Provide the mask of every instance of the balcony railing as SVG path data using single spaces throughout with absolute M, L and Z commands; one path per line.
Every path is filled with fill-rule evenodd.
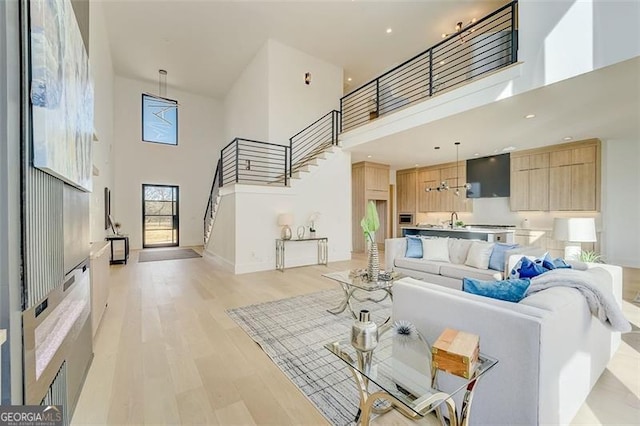
M 221 150 L 221 172 L 220 187 L 232 183 L 263 184 L 269 184 L 287 186 L 290 174 L 289 151 L 288 146 L 240 138 L 236 138 Z
M 517 1 L 513 1 L 472 24 L 465 27 L 428 49 L 341 98 L 342 127 L 340 131 L 347 131 L 365 124 L 374 119 L 406 106 L 419 102 L 465 83 L 485 74 L 517 62 L 517 46 L 516 13 Z

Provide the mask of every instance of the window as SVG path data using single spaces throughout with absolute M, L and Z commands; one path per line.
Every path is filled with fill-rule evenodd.
M 146 142 L 152 142 L 173 145 L 177 145 L 178 139 L 178 105 L 177 101 L 146 94 L 142 94 L 142 140 Z

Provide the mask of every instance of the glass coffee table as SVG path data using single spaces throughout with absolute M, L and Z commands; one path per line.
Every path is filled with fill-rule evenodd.
M 389 279 L 380 278 L 376 281 L 369 281 L 364 278 L 356 271 L 349 270 L 324 274 L 324 277 L 331 279 L 340 283 L 344 293 L 344 299 L 337 307 L 327 310 L 333 314 L 339 314 L 343 312 L 348 308 L 353 318 L 357 319 L 358 317 L 352 306 L 351 300 L 355 299 L 360 302 L 369 301 L 378 303 L 384 300 L 388 297 L 393 301 L 392 288 L 393 283 L 399 279 L 404 277 L 405 275 L 395 272 L 381 275 Z M 359 297 L 354 294 L 357 290 L 368 293 L 365 297 Z M 377 298 L 370 296 L 375 292 L 383 292 L 382 296 Z M 389 321 L 388 317 L 385 323 Z
M 428 343 L 414 330 L 412 337 L 397 334 L 392 328 L 379 335 L 379 343 L 372 352 L 358 352 L 347 339 L 326 344 L 325 348 L 346 363 L 353 375 L 360 395 L 359 409 L 355 421 L 367 426 L 373 416 L 383 414 L 394 408 L 407 417 L 413 419 L 421 418 L 431 413 L 435 414 L 442 424 L 446 424 L 441 413 L 443 406 L 448 410 L 449 426 L 467 425 L 474 391 L 479 380 L 496 365 L 498 361 L 480 353 L 478 365 L 470 379 L 458 378 L 455 389 L 445 392 L 439 389 L 437 381 L 439 370 L 432 367 L 431 349 Z M 464 392 L 461 410 L 457 412 L 452 396 Z M 370 383 L 376 384 L 376 391 L 369 391 Z

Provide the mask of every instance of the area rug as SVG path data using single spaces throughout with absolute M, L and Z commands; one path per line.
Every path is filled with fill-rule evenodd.
M 151 249 L 149 250 L 143 250 L 139 252 L 138 258 L 138 262 L 148 262 L 169 260 L 182 259 L 203 257 L 192 249 Z
M 347 309 L 343 314 L 333 315 L 326 310 L 337 306 L 343 298 L 343 291 L 336 289 L 265 303 L 227 310 L 228 315 L 257 343 L 274 362 L 333 425 L 352 424 L 358 408 L 359 398 L 353 377 L 345 364 L 322 346 L 327 343 L 349 338 L 353 320 Z M 379 324 L 390 315 L 391 303 L 388 299 L 380 303 L 366 302 L 357 304 L 358 309 L 369 309 L 374 320 Z

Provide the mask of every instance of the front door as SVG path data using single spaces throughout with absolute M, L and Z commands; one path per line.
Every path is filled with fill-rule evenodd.
M 142 188 L 143 232 L 143 248 L 179 246 L 179 229 L 178 198 L 179 190 L 178 186 L 164 185 L 155 185 L 143 184 Z

